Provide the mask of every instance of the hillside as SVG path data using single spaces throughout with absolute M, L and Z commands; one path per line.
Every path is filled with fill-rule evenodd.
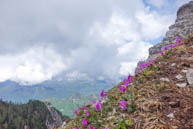
M 61 125 L 64 120 L 69 120 L 69 118 L 67 117 L 62 116 L 60 112 L 59 112 L 54 108 L 51 105 L 43 103 L 39 101 L 31 100 L 26 104 L 14 104 L 10 102 L 5 102 L 1 100 L 0 101 L 0 129 L 50 129 L 58 126 Z
M 94 128 L 102 129 L 134 129 L 193 129 L 193 60 L 193 33 L 187 39 L 183 39 L 177 38 L 175 45 L 169 45 L 165 50 L 160 52 L 159 56 L 154 59 L 155 60 L 150 60 L 144 64 L 140 66 L 140 71 L 134 76 L 130 76 L 125 80 L 112 89 L 105 93 L 101 92 L 101 98 L 98 102 L 94 104 L 90 104 L 83 108 L 77 110 L 77 117 L 73 120 L 68 123 L 65 127 L 60 129 L 96 129 Z
M 76 93 L 77 94 L 73 94 L 71 97 L 67 98 L 63 98 L 63 99 L 53 97 L 49 98 L 43 101 L 48 102 L 50 103 L 65 116 L 67 116 L 72 119 L 76 116 L 73 114 L 73 110 L 77 109 L 79 107 L 83 107 L 81 106 L 86 105 L 90 103 L 90 101 L 97 100 L 99 98 L 98 95 L 94 94 L 88 96 Z

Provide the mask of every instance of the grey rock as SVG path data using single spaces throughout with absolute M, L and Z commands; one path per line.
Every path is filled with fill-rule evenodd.
M 171 113 L 167 115 L 167 117 L 172 118 L 174 118 L 174 114 L 172 113 Z
M 180 72 L 187 73 L 188 70 L 183 70 Z
M 192 85 L 193 83 L 193 69 L 188 69 L 187 74 L 186 72 L 186 76 L 188 83 L 188 84 Z
M 51 115 L 54 122 L 51 122 L 47 117 L 46 122 L 47 129 L 51 129 L 57 127 L 57 126 L 61 126 L 63 123 L 62 119 L 60 115 L 58 113 L 53 107 L 53 106 L 49 104 L 45 105 L 47 106 L 47 108 L 49 111 Z
M 176 126 L 172 126 L 173 129 L 178 129 L 178 127 Z
M 176 63 L 172 63 L 171 65 L 172 67 L 176 65 Z
M 179 80 L 184 80 L 182 75 L 179 74 L 175 77 Z
M 171 82 L 170 81 L 168 78 L 160 78 L 161 81 Z
M 177 83 L 176 85 L 179 87 L 183 88 L 186 87 L 187 83 Z

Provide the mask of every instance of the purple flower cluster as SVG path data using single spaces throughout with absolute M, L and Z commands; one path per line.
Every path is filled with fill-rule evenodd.
M 101 110 L 103 105 L 102 104 L 100 99 L 96 104 L 96 111 L 100 111 Z
M 119 88 L 121 92 L 126 92 L 126 89 L 125 85 L 120 85 L 120 87 Z
M 88 123 L 86 119 L 84 118 L 82 122 L 83 126 L 86 127 L 87 127 Z
M 103 100 L 106 95 L 103 89 L 100 94 L 100 95 Z
M 169 49 L 177 48 L 176 47 L 184 44 L 184 42 L 183 42 L 181 37 L 177 37 L 176 40 L 176 42 L 173 46 L 172 44 L 164 48 L 164 51 L 161 51 L 159 51 L 159 54 L 162 56 L 164 56 L 164 52 L 165 51 L 167 51 Z M 150 60 L 146 63 L 140 64 L 139 69 L 140 70 L 139 73 L 141 71 L 147 67 L 148 67 L 156 61 L 157 61 L 161 58 L 157 57 L 153 60 Z
M 77 116 L 80 111 L 80 108 L 77 108 L 77 109 L 72 112 Z
M 125 100 L 121 100 L 120 103 L 120 107 L 121 105 L 122 110 L 126 110 L 127 104 L 128 104 Z

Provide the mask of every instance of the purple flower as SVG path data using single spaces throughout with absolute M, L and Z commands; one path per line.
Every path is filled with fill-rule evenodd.
M 73 112 L 77 117 L 78 113 L 76 110 L 74 111 Z
M 83 111 L 84 110 L 87 110 L 87 107 L 86 106 L 82 106 Z
M 132 77 L 131 75 L 128 75 L 128 81 L 129 83 L 133 82 Z
M 90 112 L 86 112 L 86 113 L 87 118 L 90 114 Z
M 123 80 L 125 86 L 128 87 L 129 81 L 126 79 Z
M 80 111 L 80 108 L 77 108 L 77 109 L 72 112 L 77 116 Z
M 120 101 L 120 105 L 122 109 L 122 110 L 126 110 L 126 107 L 128 103 L 124 100 L 122 100 Z
M 158 52 L 163 56 L 164 55 L 163 51 Z
M 100 100 L 99 100 L 96 105 L 96 110 L 98 111 L 102 108 L 102 104 Z
M 143 70 L 145 68 L 144 65 L 145 64 L 140 64 L 140 70 Z
M 128 80 L 131 80 L 131 75 L 128 75 Z
M 76 126 L 74 129 L 78 129 Z
M 179 43 L 182 45 L 185 43 L 182 41 Z
M 167 51 L 168 49 L 168 47 L 165 47 L 164 50 Z
M 87 125 L 88 124 L 86 119 L 84 118 L 82 123 L 85 128 Z
M 122 92 L 126 92 L 126 88 L 122 85 L 121 84 L 119 88 Z
M 174 48 L 174 45 L 170 45 L 167 47 L 171 48 Z
M 176 39 L 176 43 L 181 42 L 182 38 L 181 37 L 177 37 Z
M 106 96 L 104 90 L 102 90 L 100 94 L 100 95 L 102 99 Z
M 147 67 L 151 66 L 150 65 L 149 61 L 148 63 L 145 63 L 146 68 Z
M 95 129 L 95 127 L 94 126 L 90 126 L 90 129 Z
M 156 56 L 155 61 L 158 61 L 159 59 L 159 57 L 157 57 Z

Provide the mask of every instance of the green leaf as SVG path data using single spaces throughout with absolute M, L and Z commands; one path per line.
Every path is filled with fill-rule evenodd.
M 125 124 L 128 126 L 131 126 L 132 125 L 132 121 L 130 120 L 125 120 Z
M 127 108 L 128 112 L 131 113 L 133 112 L 133 108 L 130 106 L 128 107 Z
M 131 100 L 131 94 L 128 94 L 128 100 Z
M 122 121 L 120 124 L 119 122 L 119 128 L 124 129 L 126 129 L 125 125 Z

